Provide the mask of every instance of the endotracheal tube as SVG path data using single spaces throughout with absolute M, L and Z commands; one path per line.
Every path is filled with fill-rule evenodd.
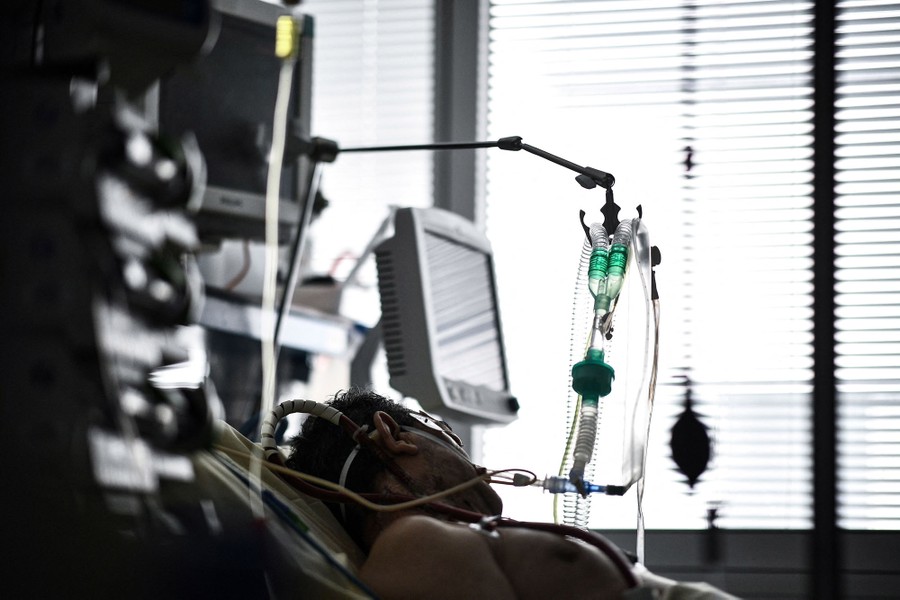
M 596 223 L 590 227 L 592 250 L 588 273 L 588 288 L 594 299 L 592 323 L 584 359 L 572 367 L 572 388 L 581 398 L 580 420 L 573 458 L 573 466 L 569 474 L 569 480 L 576 490 L 584 496 L 593 491 L 583 479 L 586 465 L 591 461 L 596 438 L 599 409 L 599 399 L 609 394 L 615 373 L 613 368 L 605 362 L 605 326 L 610 314 L 610 309 L 622 288 L 625 275 L 632 234 L 632 222 L 628 220 L 620 223 L 614 234 L 611 246 L 607 232 L 602 224 Z

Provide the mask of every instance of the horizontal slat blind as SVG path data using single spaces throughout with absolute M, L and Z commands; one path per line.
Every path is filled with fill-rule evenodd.
M 850 529 L 900 529 L 900 4 L 870 0 L 839 2 L 837 46 L 838 79 L 836 124 L 837 312 L 837 365 L 839 425 L 839 526 Z
M 689 131 L 685 144 L 693 149 L 693 163 L 685 192 L 689 208 L 684 217 L 690 241 L 689 326 L 687 330 L 691 353 L 686 362 L 701 406 L 715 428 L 716 452 L 709 483 L 716 489 L 710 500 L 721 502 L 719 526 L 733 528 L 808 527 L 811 516 L 810 396 L 812 371 L 812 260 L 811 256 L 812 176 L 811 2 L 717 2 L 705 0 L 693 3 L 686 78 L 691 92 L 686 114 Z
M 682 89 L 680 81 L 684 12 L 677 2 L 492 2 L 490 11 L 488 138 L 520 134 L 527 142 L 577 162 L 611 172 L 617 177 L 616 194 L 628 217 L 635 216 L 635 205 L 643 203 L 651 232 L 664 251 L 666 264 L 684 264 L 685 248 L 659 239 L 680 239 L 682 148 Z M 500 430 L 485 433 L 485 462 L 493 467 L 520 466 L 536 470 L 540 476 L 556 473 L 564 448 L 572 298 L 583 234 L 577 217 L 580 207 L 588 211 L 588 220 L 602 220 L 599 210 L 605 197 L 601 190 L 583 191 L 568 171 L 528 155 L 489 152 L 487 156 L 487 232 L 493 243 L 512 388 L 522 404 L 519 420 Z M 700 526 L 702 518 L 677 481 L 667 472 L 647 494 L 648 504 L 665 494 L 680 526 Z M 505 493 L 506 513 L 518 517 L 545 520 L 552 517 L 550 496 L 526 490 Z M 626 499 L 596 499 L 592 514 L 606 516 L 599 524 L 629 527 L 635 522 L 633 494 Z M 672 405 L 661 403 L 649 468 L 664 472 L 672 465 L 659 441 L 671 422 Z M 683 339 L 682 319 L 664 317 L 667 338 Z M 665 363 L 680 362 L 681 351 L 673 344 L 663 349 Z M 660 270 L 660 289 L 671 289 L 674 272 Z M 669 223 L 671 227 L 654 227 L 654 222 Z M 648 506 L 647 514 L 661 514 Z
M 616 196 L 629 217 L 641 203 L 652 240 L 663 252 L 658 281 L 663 304 L 660 390 L 651 438 L 645 508 L 648 527 L 703 527 L 707 507 L 719 505 L 720 527 L 809 527 L 811 515 L 810 399 L 811 381 L 811 115 L 811 2 L 717 1 L 492 2 L 489 86 L 489 138 L 520 133 L 530 143 L 617 175 Z M 488 233 L 494 243 L 514 390 L 525 408 L 520 423 L 487 435 L 486 462 L 520 461 L 555 470 L 564 444 L 559 414 L 564 412 L 569 316 L 580 238 L 577 208 L 599 209 L 603 195 L 578 189 L 565 172 L 521 156 L 488 155 Z M 691 377 L 697 411 L 704 415 L 716 440 L 715 461 L 693 495 L 688 493 L 669 456 L 669 431 L 683 405 L 682 375 Z M 600 527 L 630 527 L 633 523 L 633 492 L 630 499 L 597 498 L 591 524 Z M 515 441 L 525 435 L 541 440 L 540 449 L 524 448 Z M 511 506 L 525 503 L 510 493 Z
M 433 137 L 434 43 L 434 0 L 304 0 L 301 10 L 315 17 L 314 87 L 312 114 L 312 134 L 336 140 L 342 148 L 431 142 Z M 423 207 L 432 205 L 433 179 L 432 154 L 427 152 L 388 153 L 343 154 L 323 171 L 322 190 L 331 203 L 313 229 L 315 236 L 312 267 L 314 273 L 328 273 L 342 257 L 346 258 L 335 268 L 338 278 L 345 276 L 388 213 L 389 204 Z M 374 268 L 366 277 L 374 281 Z

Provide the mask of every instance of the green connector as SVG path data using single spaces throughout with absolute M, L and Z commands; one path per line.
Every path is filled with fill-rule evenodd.
M 612 301 L 619 295 L 623 283 L 628 260 L 628 246 L 623 244 L 613 244 L 609 251 L 608 258 L 608 275 L 605 281 L 606 285 L 604 291 L 595 297 L 594 307 L 595 313 L 604 314 L 609 311 Z
M 604 292 L 606 285 L 605 286 L 609 265 L 609 253 L 607 249 L 602 247 L 593 248 L 590 260 L 588 274 L 588 284 L 590 293 L 595 297 Z
M 589 348 L 584 359 L 572 367 L 572 384 L 573 390 L 582 396 L 583 403 L 597 405 L 599 398 L 607 396 L 611 390 L 612 381 L 615 376 L 614 369 L 604 361 L 604 352 L 597 348 Z
M 609 273 L 606 293 L 611 299 L 615 299 L 618 295 L 621 289 L 625 274 L 628 258 L 628 247 L 622 244 L 613 244 L 610 250 L 609 261 Z

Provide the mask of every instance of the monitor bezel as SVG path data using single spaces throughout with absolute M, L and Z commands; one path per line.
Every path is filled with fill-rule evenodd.
M 485 423 L 508 423 L 516 418 L 518 404 L 509 390 L 509 379 L 492 251 L 488 240 L 473 223 L 456 214 L 440 209 L 403 208 L 396 211 L 394 219 L 394 236 L 380 245 L 376 250 L 382 308 L 381 328 L 388 362 L 389 380 L 392 387 L 403 394 L 416 399 L 423 408 L 464 422 Z M 442 372 L 436 342 L 436 318 L 432 307 L 433 291 L 429 269 L 426 240 L 428 235 L 435 235 L 483 255 L 486 260 L 503 387 L 501 391 L 482 386 L 450 379 Z

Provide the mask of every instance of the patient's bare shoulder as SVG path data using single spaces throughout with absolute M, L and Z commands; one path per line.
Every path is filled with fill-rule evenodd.
M 395 598 L 413 599 L 420 598 L 448 599 L 487 597 L 502 599 L 515 597 L 512 587 L 495 562 L 486 537 L 463 526 L 445 523 L 431 517 L 416 515 L 402 518 L 390 525 L 377 539 L 361 572 L 361 577 L 379 597 L 388 600 Z
M 387 528 L 377 539 L 361 572 L 361 577 L 381 598 L 449 598 L 472 597 L 511 598 L 617 598 L 625 587 L 624 580 L 609 560 L 595 548 L 546 532 L 504 528 L 495 536 L 488 536 L 465 525 L 443 522 L 427 516 L 416 515 L 400 519 Z

